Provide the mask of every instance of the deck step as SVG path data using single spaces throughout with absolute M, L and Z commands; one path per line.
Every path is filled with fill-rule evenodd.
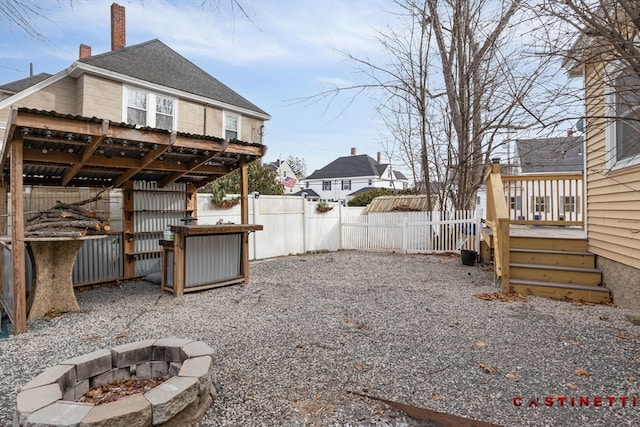
M 587 242 L 586 238 L 575 238 L 557 237 L 559 238 L 548 237 L 510 236 L 510 248 L 523 249 L 548 250 L 560 250 L 574 252 L 582 252 L 587 251 Z
M 510 251 L 510 261 L 513 263 L 528 264 L 561 265 L 571 267 L 578 267 L 591 268 L 595 267 L 595 256 L 589 252 L 579 251 L 549 250 L 512 248 Z
M 510 263 L 510 277 L 513 279 L 521 279 L 544 282 L 548 282 L 563 283 L 579 285 L 596 286 L 601 284 L 602 275 L 601 271 L 595 268 L 577 267 L 554 265 L 540 264 Z
M 611 295 L 609 290 L 601 286 L 589 286 L 556 282 L 550 282 L 530 280 L 512 279 L 510 282 L 512 291 L 518 293 L 562 300 L 566 299 L 577 300 L 592 303 L 603 303 L 611 301 Z

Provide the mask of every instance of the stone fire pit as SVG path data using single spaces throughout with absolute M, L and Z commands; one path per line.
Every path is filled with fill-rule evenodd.
M 53 427 L 75 425 L 83 427 L 152 426 L 195 426 L 211 405 L 217 394 L 212 382 L 213 360 L 213 351 L 206 343 L 187 339 L 167 338 L 156 340 L 152 339 L 122 345 L 109 349 L 99 350 L 67 360 L 46 370 L 22 387 L 22 391 L 18 394 L 13 426 L 45 425 Z M 163 383 L 146 392 L 124 397 L 113 402 L 98 405 L 76 401 L 90 390 L 119 380 L 123 381 L 135 376 L 139 379 L 149 379 L 157 377 L 168 378 Z

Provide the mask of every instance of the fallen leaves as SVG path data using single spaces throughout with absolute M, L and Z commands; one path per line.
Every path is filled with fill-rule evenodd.
M 581 368 L 578 368 L 574 371 L 577 376 L 581 376 L 588 377 L 591 375 L 589 371 L 585 369 Z
M 432 399 L 438 401 L 443 399 L 443 398 L 440 394 L 434 393 L 432 393 Z
M 495 292 L 493 293 L 482 293 L 474 294 L 474 298 L 475 297 L 482 300 L 489 301 L 497 300 L 503 302 L 517 302 L 515 301 L 527 302 L 528 300 L 524 295 L 520 294 L 504 294 Z
M 485 347 L 486 345 L 486 343 L 480 340 L 479 340 L 475 342 L 475 345 L 478 347 Z
M 626 340 L 626 339 L 630 338 L 628 336 L 621 333 L 618 333 L 614 334 L 615 337 Z
M 87 403 L 92 403 L 96 405 L 112 402 L 124 397 L 146 392 L 162 384 L 165 380 L 159 376 L 155 378 L 147 379 L 130 378 L 124 381 L 115 381 L 103 386 L 97 387 L 88 391 L 77 401 Z
M 127 336 L 127 334 L 125 333 L 121 333 L 117 335 L 116 334 L 115 338 L 118 339 L 126 338 Z
M 578 386 L 572 383 L 567 383 L 566 386 L 571 389 L 574 390 L 575 390 L 579 387 Z
M 506 378 L 510 380 L 514 380 L 518 378 L 517 377 L 514 373 L 507 373 L 505 376 Z
M 486 365 L 483 363 L 481 363 L 477 366 L 481 369 L 488 373 L 494 372 L 497 371 L 497 368 Z
M 638 378 L 634 376 L 631 376 L 627 377 L 628 382 L 629 381 L 634 382 L 638 381 Z

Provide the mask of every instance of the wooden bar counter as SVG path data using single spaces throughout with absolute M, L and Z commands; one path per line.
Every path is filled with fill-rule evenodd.
M 174 237 L 174 241 L 163 240 L 159 243 L 163 246 L 162 267 L 162 280 L 161 287 L 162 291 L 168 291 L 180 298 L 184 293 L 239 283 L 248 283 L 248 233 L 263 230 L 263 225 L 243 224 L 223 224 L 219 225 L 190 225 L 170 226 Z

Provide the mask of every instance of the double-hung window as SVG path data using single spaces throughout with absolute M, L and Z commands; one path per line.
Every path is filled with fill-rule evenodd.
M 331 181 L 322 181 L 322 190 L 325 191 L 330 191 L 331 189 Z
M 344 190 L 351 190 L 351 180 L 342 180 L 341 183 L 341 189 Z
M 175 129 L 175 114 L 176 100 L 173 98 L 135 88 L 129 87 L 125 89 L 125 106 L 124 119 L 126 123 L 134 124 L 141 127 L 149 127 L 170 130 Z
M 617 169 L 640 164 L 640 76 L 631 67 L 627 67 L 613 71 L 613 77 L 609 82 L 607 89 L 607 115 L 608 119 L 606 136 L 607 160 L 608 169 Z
M 228 112 L 225 112 L 223 116 L 224 117 L 224 121 L 223 125 L 224 129 L 224 139 L 229 140 L 240 139 L 240 115 Z

